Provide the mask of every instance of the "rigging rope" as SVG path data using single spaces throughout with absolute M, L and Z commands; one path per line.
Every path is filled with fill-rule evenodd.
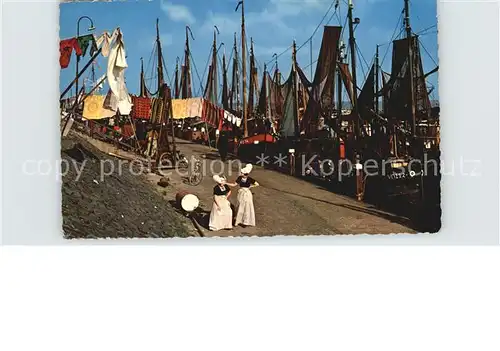
M 202 80 L 201 80 L 196 66 L 193 58 L 191 52 L 189 52 L 189 55 L 191 59 L 192 64 L 195 69 L 196 74 L 199 80 L 201 92 L 203 92 Z M 196 94 L 194 95 L 198 95 L 200 94 Z
M 212 56 L 212 51 L 214 50 L 210 50 L 209 55 L 206 62 L 205 67 L 202 78 L 200 81 L 200 84 L 203 84 L 201 83 L 205 78 L 205 77 L 208 67 L 210 60 L 210 59 Z M 191 56 L 192 58 L 191 53 L 188 53 L 190 54 L 190 58 Z M 202 91 L 204 90 L 202 87 Z M 193 61 L 194 63 L 194 60 Z
M 311 40 L 312 40 L 314 36 L 330 11 L 332 9 L 333 5 L 337 4 L 338 5 L 338 1 L 336 0 L 332 1 L 332 2 L 327 10 L 327 11 L 322 18 L 320 22 L 317 26 L 313 32 L 313 33 L 297 50 L 297 52 L 305 45 Z M 337 6 L 332 16 L 333 17 L 337 11 L 338 7 L 339 6 Z
M 419 43 L 420 45 L 431 59 L 436 66 L 438 66 L 437 62 L 436 62 L 427 50 L 423 44 L 421 40 L 419 40 Z
M 414 34 L 419 35 L 420 35 L 428 31 L 429 30 L 434 28 L 438 26 L 437 25 L 436 23 L 435 25 L 428 27 L 423 30 L 420 31 Z
M 395 36 L 398 29 L 399 28 L 400 28 L 400 21 L 402 24 L 403 14 L 404 11 L 402 11 L 399 18 L 398 23 L 397 21 L 396 27 L 392 36 L 389 42 L 390 43 L 382 44 L 384 45 L 392 43 L 393 39 L 400 35 L 403 30 L 404 29 L 401 29 L 397 36 Z M 380 66 L 381 68 L 389 51 L 390 45 L 387 45 L 387 48 L 385 53 L 381 61 Z
M 358 47 L 357 46 L 356 44 L 355 50 L 357 54 L 358 60 L 359 61 L 361 62 L 360 52 Z M 364 69 L 362 64 L 360 65 L 359 65 L 361 69 L 363 76 L 364 77 L 365 77 L 366 79 L 367 75 Z
M 313 32 L 313 34 L 302 44 L 301 44 L 297 50 L 297 52 L 312 39 L 318 30 L 321 25 L 333 6 L 334 5 L 338 2 L 337 0 L 333 0 L 327 11 L 324 15 L 320 22 L 317 26 Z M 292 49 L 293 45 L 292 45 L 286 49 L 275 57 L 274 57 L 265 64 L 267 65 L 287 52 L 291 49 Z M 337 7 L 334 13 L 336 12 L 338 7 Z
M 360 59 L 361 58 L 364 62 L 367 68 L 366 74 L 364 70 L 363 70 L 363 66 L 361 64 L 361 70 L 362 68 L 364 76 L 363 85 L 364 85 L 368 77 L 368 75 L 370 72 L 372 64 L 374 64 L 375 58 L 375 56 L 372 57 L 372 60 L 369 65 L 368 63 L 364 57 L 358 45 L 356 43 L 356 50 L 358 54 L 358 59 Z

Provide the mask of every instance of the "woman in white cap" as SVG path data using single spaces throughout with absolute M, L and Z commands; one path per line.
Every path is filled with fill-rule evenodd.
M 228 199 L 231 193 L 230 187 L 226 184 L 226 180 L 224 176 L 214 175 L 213 178 L 217 184 L 213 190 L 214 200 L 212 208 L 210 215 L 209 224 L 209 229 L 213 231 L 217 231 L 223 229 L 232 229 L 232 219 L 233 215 L 229 200 Z
M 229 184 L 232 185 L 239 185 L 240 188 L 238 192 L 237 201 L 238 201 L 237 208 L 236 222 L 235 225 L 237 226 L 241 224 L 244 226 L 255 226 L 255 214 L 253 200 L 253 196 L 250 188 L 255 187 L 259 185 L 253 178 L 249 177 L 249 175 L 252 169 L 252 164 L 248 164 L 243 168 L 241 170 L 241 174 L 236 180 L 235 184 Z

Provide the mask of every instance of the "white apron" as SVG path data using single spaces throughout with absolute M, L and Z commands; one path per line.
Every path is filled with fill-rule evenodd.
M 238 206 L 235 225 L 242 224 L 248 226 L 255 226 L 255 214 L 253 202 L 253 196 L 250 188 L 240 188 L 238 192 L 237 198 L 238 202 Z
M 230 206 L 230 202 L 227 199 L 225 195 L 218 196 L 216 195 L 215 197 L 220 206 L 220 210 L 214 201 L 210 215 L 209 224 L 209 229 L 212 231 L 217 231 L 223 229 L 232 229 L 232 210 Z

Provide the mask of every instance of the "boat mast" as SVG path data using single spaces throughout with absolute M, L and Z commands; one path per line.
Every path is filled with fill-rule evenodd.
M 294 109 L 295 121 L 294 119 L 295 127 L 295 136 L 298 136 L 300 132 L 299 131 L 299 113 L 298 102 L 297 75 L 297 71 L 296 52 L 297 52 L 295 39 L 293 42 L 292 61 L 292 72 L 294 100 Z
M 214 33 L 213 47 L 212 64 L 212 91 L 214 95 L 214 99 L 213 100 L 214 104 L 217 104 L 217 96 L 218 98 L 217 89 L 217 47 L 216 36 L 218 32 L 218 28 L 215 26 Z
M 140 95 L 141 97 L 145 97 L 146 95 L 145 83 L 144 74 L 143 62 L 143 58 L 141 56 L 140 61 L 141 59 L 141 64 L 140 81 Z
M 255 89 L 257 84 L 255 79 L 254 72 L 255 63 L 254 62 L 253 40 L 253 38 L 251 38 L 250 57 L 250 79 L 249 90 L 248 105 L 247 103 L 248 110 L 248 114 L 252 114 L 254 107 L 254 100 L 257 90 Z
M 413 71 L 414 67 L 413 58 L 413 48 L 412 31 L 410 23 L 409 4 L 409 0 L 404 0 L 405 5 L 404 7 L 405 19 L 406 35 L 408 43 L 408 59 L 409 69 L 410 91 L 410 96 L 412 124 L 412 131 L 414 138 L 416 135 L 416 111 L 414 91 L 414 82 Z
M 352 111 L 354 123 L 354 133 L 357 140 L 359 137 L 359 122 L 357 98 L 358 93 L 357 88 L 356 60 L 356 43 L 354 35 L 353 5 L 352 0 L 349 0 L 348 14 L 349 32 L 349 39 L 351 55 L 351 68 L 352 72 L 353 92 L 353 97 L 352 95 L 353 102 L 353 106 Z M 360 22 L 356 19 L 356 24 Z
M 375 95 L 375 113 L 379 115 L 379 98 L 377 94 L 379 89 L 379 45 L 376 46 L 375 65 L 375 85 L 374 89 Z
M 159 20 L 157 17 L 156 26 L 156 32 L 157 36 L 156 37 L 157 48 L 158 60 L 158 64 L 157 68 L 158 72 L 157 76 L 158 80 L 158 92 L 160 93 L 162 87 L 164 83 L 163 71 L 162 52 L 160 39 L 159 28 Z
M 189 98 L 192 96 L 191 86 L 190 63 L 190 58 L 189 39 L 189 35 L 190 33 L 192 38 L 194 41 L 194 39 L 193 35 L 189 26 L 186 26 L 186 36 L 185 53 L 185 57 L 184 78 L 184 83 L 182 91 L 182 99 Z
M 239 83 L 238 60 L 238 53 L 237 46 L 236 33 L 234 33 L 234 49 L 233 68 L 232 89 L 232 100 L 231 98 L 232 104 L 234 99 L 234 95 L 236 95 L 236 101 L 235 99 L 236 105 L 234 110 L 239 111 L 240 105 L 239 97 L 240 97 Z
M 222 59 L 223 81 L 222 104 L 223 108 L 226 109 L 228 108 L 228 101 L 227 90 L 228 86 L 227 77 L 226 58 L 226 51 L 225 46 L 224 44 L 223 61 Z
M 343 64 L 344 54 L 345 45 L 344 44 L 341 40 L 340 44 L 338 57 L 339 63 L 337 66 L 338 77 L 337 78 L 337 101 L 338 99 L 337 106 L 337 127 L 339 131 L 341 126 L 342 120 L 342 93 L 343 83 L 342 78 L 341 65 Z
M 247 111 L 246 94 L 246 50 L 245 29 L 244 6 L 244 0 L 238 2 L 236 9 L 236 12 L 241 4 L 241 11 L 242 15 L 241 24 L 241 30 L 242 52 L 242 66 L 243 88 L 243 92 L 242 96 L 243 102 L 243 109 L 242 114 L 243 112 L 244 130 L 244 137 L 248 137 Z
M 179 97 L 179 57 L 177 57 L 176 60 L 175 76 L 175 80 L 174 85 L 175 83 L 175 89 L 174 93 L 175 99 L 178 99 Z
M 379 83 L 378 79 L 379 73 L 379 54 L 378 50 L 379 46 L 377 44 L 377 50 L 375 50 L 375 85 L 374 89 L 375 95 L 375 112 L 377 115 L 381 112 L 379 110 L 378 93 L 378 89 Z M 376 132 L 379 133 L 380 131 L 380 127 L 379 127 Z M 377 121 L 377 125 L 380 126 L 378 123 Z
M 268 119 L 268 89 L 267 84 L 268 86 L 267 71 L 267 67 L 266 63 L 264 63 L 263 72 L 263 85 L 262 89 L 264 89 L 264 118 Z

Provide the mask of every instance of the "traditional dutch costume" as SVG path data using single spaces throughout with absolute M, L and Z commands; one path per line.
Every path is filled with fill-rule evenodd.
M 228 197 L 230 193 L 230 189 L 226 182 L 225 178 L 218 175 L 214 175 L 213 178 L 216 183 L 218 183 L 213 190 L 214 200 L 212 208 L 210 215 L 209 224 L 209 229 L 213 231 L 217 231 L 223 229 L 232 229 L 232 219 L 233 215 L 232 211 Z
M 252 169 L 252 164 L 247 164 L 241 171 L 241 175 L 237 178 L 236 183 L 239 187 L 237 198 L 238 203 L 237 208 L 236 221 L 235 225 L 241 224 L 247 226 L 255 226 L 255 214 L 253 201 L 253 197 L 252 193 L 250 189 L 253 186 L 258 186 L 258 183 L 252 178 L 248 176 Z

